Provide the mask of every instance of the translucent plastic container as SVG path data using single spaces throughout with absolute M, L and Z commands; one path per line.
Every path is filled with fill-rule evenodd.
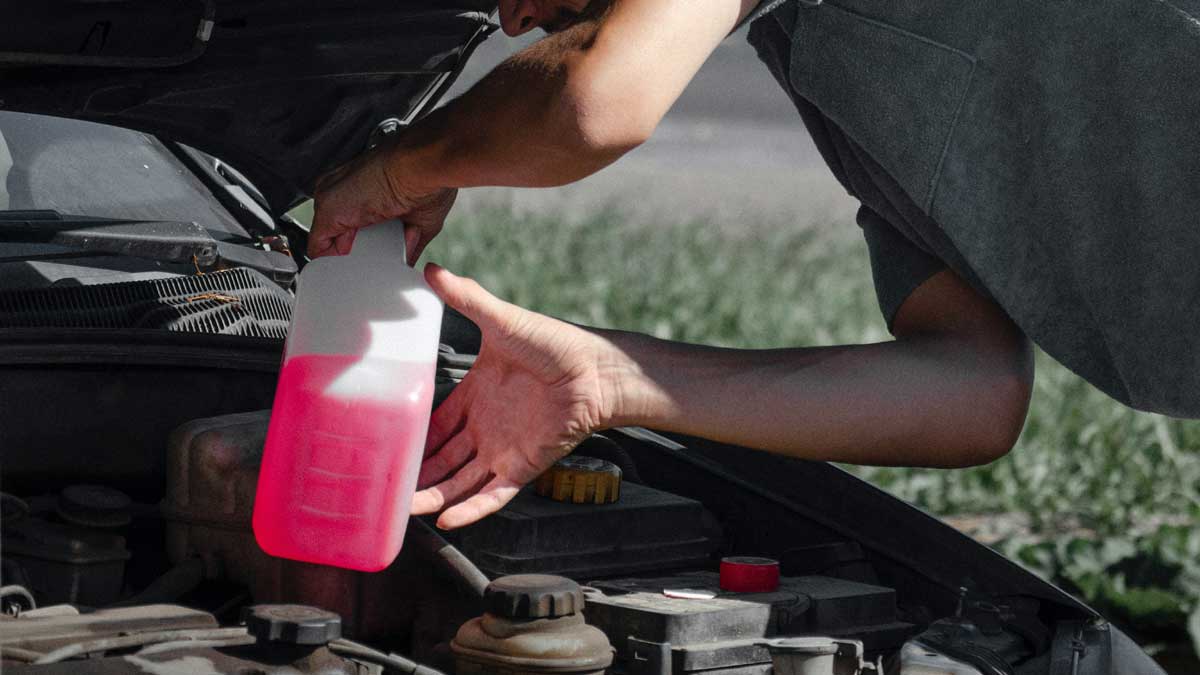
M 296 302 L 268 430 L 253 515 L 253 529 L 259 545 L 272 556 L 375 572 L 391 564 L 401 548 L 422 456 L 431 410 L 442 304 L 417 271 L 406 265 L 402 222 L 388 221 L 359 230 L 350 255 L 320 258 L 308 264 L 299 277 Z

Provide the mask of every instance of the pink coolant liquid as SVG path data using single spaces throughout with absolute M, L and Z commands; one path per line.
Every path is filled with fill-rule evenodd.
M 253 513 L 253 529 L 258 543 L 269 555 L 366 571 L 377 571 L 391 564 L 401 548 L 421 460 L 431 408 L 434 364 L 375 360 L 366 365 L 358 356 L 301 355 L 288 360 L 282 369 L 268 431 Z M 345 386 L 347 382 L 362 382 L 363 368 L 368 369 L 369 386 Z

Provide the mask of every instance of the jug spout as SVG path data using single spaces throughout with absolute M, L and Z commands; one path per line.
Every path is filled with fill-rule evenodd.
M 357 232 L 349 255 L 355 259 L 395 260 L 400 264 L 406 264 L 406 256 L 405 227 L 403 221 L 396 219 L 384 221 L 361 228 Z

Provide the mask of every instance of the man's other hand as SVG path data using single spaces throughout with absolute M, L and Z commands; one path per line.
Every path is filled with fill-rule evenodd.
M 436 524 L 445 530 L 468 525 L 500 509 L 526 484 L 530 482 L 604 424 L 606 417 L 601 365 L 612 350 L 606 339 L 576 326 L 526 310 L 495 298 L 471 279 L 456 276 L 432 263 L 425 268 L 427 282 L 444 301 L 476 323 L 482 331 L 481 353 L 464 379 L 433 413 L 411 513 L 418 515 L 444 511 Z

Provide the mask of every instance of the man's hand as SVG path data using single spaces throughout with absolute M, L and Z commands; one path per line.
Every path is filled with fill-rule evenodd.
M 615 426 L 642 426 L 756 448 L 800 458 L 878 465 L 958 467 L 991 462 L 1011 449 L 1021 429 L 1032 388 L 1033 364 L 1028 341 L 999 307 L 947 270 L 924 282 L 903 304 L 894 322 L 898 340 L 868 345 L 760 350 L 735 350 L 669 342 L 634 333 L 577 327 L 500 301 L 472 282 L 432 265 L 426 268 L 426 279 L 444 301 L 476 322 L 484 332 L 481 354 L 465 379 L 433 414 L 413 514 L 433 513 L 453 504 L 437 522 L 443 528 L 461 527 L 494 512 L 590 433 Z
M 315 191 L 315 210 L 307 254 L 314 258 L 325 255 L 349 253 L 358 228 L 395 218 L 402 219 L 406 224 L 406 247 L 409 265 L 414 264 L 427 244 L 440 232 L 457 193 L 454 189 L 425 187 L 408 175 L 400 164 L 396 149 L 390 145 L 379 147 L 320 178 Z
M 609 347 L 605 339 L 575 326 L 525 310 L 493 297 L 471 279 L 458 277 L 437 266 L 426 266 L 426 281 L 444 301 L 479 325 L 483 339 L 480 355 L 465 378 L 433 413 L 412 513 L 419 515 L 445 510 L 436 524 L 448 530 L 470 524 L 502 508 L 515 494 L 602 425 L 605 418 L 600 366 Z

